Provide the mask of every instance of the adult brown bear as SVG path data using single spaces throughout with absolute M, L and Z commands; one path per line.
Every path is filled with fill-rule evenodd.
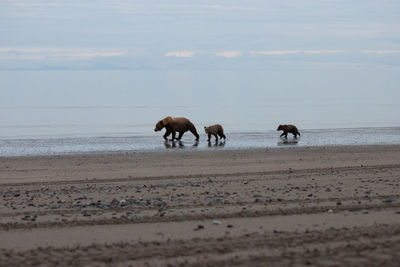
M 225 141 L 226 137 L 224 134 L 224 132 L 222 126 L 220 124 L 216 124 L 214 125 L 206 127 L 205 125 L 204 129 L 206 133 L 207 135 L 208 133 L 208 140 L 210 143 L 211 137 L 211 135 L 214 135 L 216 139 L 216 142 L 218 142 L 218 135 L 222 140 L 222 137 Z
M 176 131 L 177 132 L 179 132 L 179 136 L 178 136 L 177 140 L 180 140 L 186 131 L 190 131 L 196 138 L 196 140 L 199 140 L 199 136 L 194 125 L 187 119 L 183 117 L 178 117 L 174 118 L 170 116 L 169 116 L 157 122 L 154 131 L 160 131 L 164 128 L 166 128 L 166 131 L 163 137 L 167 142 L 167 138 L 172 132 L 172 142 L 175 138 Z
M 296 139 L 298 134 L 300 137 L 300 134 L 296 126 L 292 125 L 279 125 L 277 129 L 277 131 L 278 131 L 282 130 L 283 132 L 280 136 L 280 137 L 285 136 L 286 139 L 288 134 L 288 133 L 292 133 L 294 135 L 294 139 L 295 137 Z

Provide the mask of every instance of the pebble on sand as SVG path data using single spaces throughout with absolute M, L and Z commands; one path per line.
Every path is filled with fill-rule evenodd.
M 204 229 L 204 226 L 200 224 L 196 227 L 198 228 L 193 229 L 196 231 L 199 230 Z
M 222 221 L 214 220 L 211 222 L 215 225 L 219 225 L 222 223 L 220 222 Z

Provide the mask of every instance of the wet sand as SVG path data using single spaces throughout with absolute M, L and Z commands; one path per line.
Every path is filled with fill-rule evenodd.
M 400 259 L 400 145 L 385 146 L 308 147 L 264 149 L 122 153 L 0 158 L 0 266 L 130 266 L 266 266 L 314 265 L 331 266 L 397 266 Z

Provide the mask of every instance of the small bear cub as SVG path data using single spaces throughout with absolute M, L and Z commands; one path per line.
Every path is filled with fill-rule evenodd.
M 206 126 L 204 127 L 206 135 L 207 133 L 208 135 L 208 142 L 212 141 L 211 140 L 211 135 L 214 135 L 216 139 L 216 142 L 218 142 L 218 135 L 222 140 L 222 137 L 225 141 L 226 137 L 224 134 L 224 132 L 222 127 L 220 124 L 216 124 L 211 126 L 206 127 Z
M 300 134 L 296 126 L 292 125 L 279 125 L 277 129 L 277 131 L 283 131 L 283 132 L 280 136 L 280 137 L 285 136 L 283 137 L 287 138 L 288 133 L 292 133 L 294 135 L 294 139 L 295 137 L 296 139 L 298 134 L 300 137 Z

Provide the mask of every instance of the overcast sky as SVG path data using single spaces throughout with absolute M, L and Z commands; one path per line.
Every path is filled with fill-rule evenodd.
M 222 1 L 158 1 L 100 0 L 36 1 L 2 0 L 0 4 L 0 69 L 151 69 L 162 70 L 189 69 L 193 70 L 268 69 L 324 68 L 339 69 L 400 69 L 400 0 L 316 0 L 302 1 L 298 0 Z
M 293 123 L 303 128 L 400 126 L 400 0 L 242 0 L 211 1 L 193 0 L 144 0 L 138 1 L 108 0 L 31 0 L 0 0 L 0 110 L 0 133 L 12 128 L 12 136 L 16 133 L 28 134 L 32 131 L 19 126 L 48 125 L 44 132 L 52 131 L 54 125 L 79 125 L 82 129 L 91 125 L 145 125 L 144 132 L 152 132 L 154 122 L 167 115 L 188 117 L 200 124 L 221 123 L 225 126 L 255 130 L 275 129 L 279 123 Z

